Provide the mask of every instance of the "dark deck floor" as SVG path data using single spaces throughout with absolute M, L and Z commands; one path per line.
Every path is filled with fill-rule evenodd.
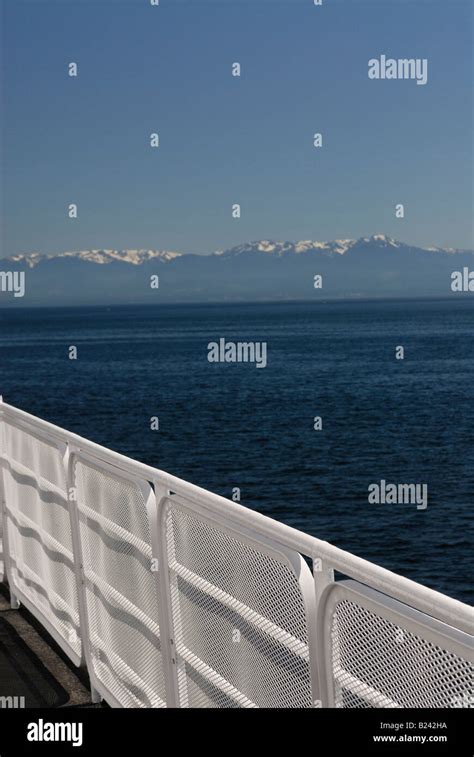
M 25 609 L 15 610 L 10 609 L 8 589 L 4 584 L 0 584 L 0 708 L 37 707 L 55 708 L 62 707 L 102 707 L 92 704 L 87 679 L 84 673 L 73 666 L 36 620 Z

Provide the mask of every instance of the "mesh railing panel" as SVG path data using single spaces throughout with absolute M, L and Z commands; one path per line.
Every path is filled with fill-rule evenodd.
M 13 585 L 40 611 L 75 654 L 81 655 L 81 644 L 77 589 L 74 568 L 71 525 L 67 497 L 67 484 L 62 454 L 56 446 L 4 422 L 4 482 L 7 518 L 7 532 Z
M 439 646 L 353 601 L 343 600 L 337 603 L 332 616 L 331 637 L 333 679 L 335 691 L 335 706 L 342 708 L 373 708 L 408 707 L 445 708 L 474 706 L 474 670 L 472 664 L 448 649 Z
M 164 707 L 166 701 L 162 659 L 156 574 L 153 570 L 150 528 L 144 495 L 136 483 L 127 481 L 78 460 L 75 465 L 75 472 L 85 585 L 85 594 L 90 638 L 89 643 L 93 669 L 96 677 L 123 707 Z
M 168 563 L 170 571 L 173 630 L 177 655 L 180 707 L 311 707 L 311 692 L 306 616 L 302 594 L 297 577 L 286 561 L 268 553 L 263 546 L 251 546 L 238 536 L 172 503 L 169 508 L 166 521 Z
M 7 555 L 12 594 L 18 594 L 77 663 L 81 656 L 81 637 L 92 682 L 111 705 L 127 707 L 162 707 L 176 702 L 181 707 L 312 707 L 311 675 L 322 683 L 322 700 L 339 707 L 474 707 L 474 680 L 467 608 L 446 606 L 436 619 L 420 611 L 415 584 L 413 607 L 398 600 L 397 577 L 384 582 L 383 594 L 365 568 L 364 582 L 338 581 L 326 592 L 314 592 L 310 572 L 297 553 L 278 544 L 288 544 L 276 525 L 196 491 L 197 500 L 186 498 L 186 484 L 158 507 L 147 475 L 161 488 L 160 471 L 125 465 L 105 449 L 99 453 L 71 445 L 66 433 L 33 427 L 31 431 L 3 417 L 0 433 L 5 506 L 2 535 Z M 71 523 L 67 494 L 72 482 L 77 489 Z M 151 544 L 165 552 L 158 573 Z M 79 608 L 75 567 L 83 572 Z M 160 520 L 164 506 L 164 533 L 150 533 Z M 73 481 L 69 482 L 65 464 L 70 458 Z M 438 594 L 439 606 L 452 601 Z M 311 618 L 311 637 L 308 641 L 308 614 Z M 318 658 L 308 658 L 320 647 Z M 316 613 L 316 596 L 322 596 Z

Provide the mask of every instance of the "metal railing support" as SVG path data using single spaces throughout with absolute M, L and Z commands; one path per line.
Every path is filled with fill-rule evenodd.
M 158 482 L 154 480 L 155 504 L 151 524 L 153 554 L 156 554 L 158 562 L 157 581 L 158 601 L 160 620 L 160 633 L 162 644 L 163 665 L 167 697 L 167 703 L 168 707 L 176 708 L 180 707 L 177 648 L 173 627 L 171 599 L 170 579 L 167 556 L 166 529 L 164 521 L 166 514 L 166 504 L 171 494 L 169 490 Z
M 3 397 L 0 395 L 0 514 L 2 521 L 3 558 L 4 566 L 4 573 L 9 586 L 10 598 L 10 608 L 17 610 L 20 608 L 20 603 L 13 590 L 12 572 L 11 565 L 11 550 L 9 545 L 8 524 L 8 518 L 5 487 L 5 465 L 4 456 L 6 448 L 5 443 L 5 432 L 3 418 Z
M 319 700 L 313 703 L 315 707 L 328 708 L 330 695 L 329 684 L 325 671 L 325 661 L 319 656 L 320 642 L 318 636 L 319 630 L 316 621 L 319 614 L 320 604 L 327 588 L 333 585 L 334 581 L 334 570 L 328 563 L 316 554 L 314 554 L 312 560 L 315 600 L 315 612 L 314 619 L 315 637 L 312 652 L 319 662 L 317 671 L 319 688 Z
M 84 560 L 80 535 L 80 526 L 77 502 L 77 490 L 74 471 L 74 456 L 76 449 L 68 443 L 63 459 L 65 469 L 67 486 L 67 496 L 71 528 L 74 566 L 78 600 L 79 622 L 81 633 L 81 664 L 86 666 L 91 684 L 91 698 L 94 703 L 100 702 L 102 698 L 99 692 L 100 685 L 97 680 L 94 669 L 90 646 L 90 637 L 85 583 Z

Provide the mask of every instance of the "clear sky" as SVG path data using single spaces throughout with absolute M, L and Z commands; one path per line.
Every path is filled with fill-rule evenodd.
M 324 0 L 321 8 L 309 0 L 161 0 L 158 8 L 146 0 L 3 0 L 3 133 L 3 202 L 2 255 L 96 248 L 162 248 L 205 253 L 255 239 L 326 240 L 384 233 L 414 244 L 473 247 L 472 199 L 473 7 L 471 0 Z M 428 58 L 428 83 L 421 87 L 414 81 L 373 81 L 368 78 L 368 60 L 383 54 L 397 58 Z M 159 132 L 160 148 L 151 149 L 148 139 L 151 132 Z M 77 202 L 79 218 L 67 218 L 67 205 Z M 405 204 L 405 219 L 395 219 L 395 203 Z M 242 218 L 231 218 L 231 204 L 241 203 Z M 323 148 L 313 148 L 313 133 L 323 133 Z M 78 63 L 78 78 L 67 76 L 67 64 Z M 234 61 L 241 63 L 241 78 L 230 76 Z

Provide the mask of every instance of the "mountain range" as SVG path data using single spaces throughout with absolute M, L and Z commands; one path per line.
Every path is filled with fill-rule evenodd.
M 25 273 L 25 296 L 16 298 L 9 291 L 0 291 L 0 306 L 149 304 L 165 302 L 223 302 L 350 298 L 419 297 L 447 296 L 451 294 L 451 273 L 474 267 L 474 251 L 435 247 L 423 248 L 404 243 L 382 234 L 355 240 L 280 242 L 264 240 L 247 243 L 222 251 L 201 255 L 164 250 L 124 250 L 102 249 L 46 254 L 39 253 L 19 254 L 0 259 L 0 271 Z M 158 288 L 151 288 L 151 276 L 160 278 Z M 315 276 L 320 276 L 320 287 L 315 289 Z

